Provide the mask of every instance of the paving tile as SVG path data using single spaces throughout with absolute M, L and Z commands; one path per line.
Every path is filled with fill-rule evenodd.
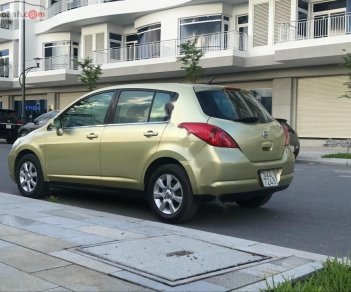
M 88 227 L 83 227 L 79 229 L 79 230 L 83 232 L 97 235 L 110 238 L 110 239 L 117 240 L 135 239 L 139 238 L 143 238 L 146 236 L 139 234 L 130 232 L 123 230 L 101 226 L 86 226 Z
M 9 242 L 41 252 L 46 253 L 73 247 L 77 245 L 74 243 L 58 239 L 54 239 L 49 237 L 37 234 L 33 234 L 26 232 L 27 233 L 16 235 L 17 234 L 4 235 L 0 235 L 0 237 Z
M 137 284 L 141 286 L 145 287 L 158 291 L 167 291 L 172 287 L 167 285 L 166 285 L 154 280 L 123 270 L 117 272 L 111 273 L 111 275 L 120 279 L 126 280 L 126 281 Z
M 149 290 L 134 284 L 129 283 L 123 280 L 94 271 L 92 271 L 86 268 L 75 265 L 70 266 L 38 272 L 33 274 L 34 275 L 51 282 L 68 289 L 75 291 L 151 291 Z
M 110 274 L 116 272 L 121 271 L 121 269 L 104 263 L 100 261 L 94 260 L 90 258 L 70 251 L 64 250 L 62 251 L 57 251 L 49 254 L 51 255 L 81 266 L 83 266 L 87 268 L 107 274 Z
M 128 231 L 134 232 L 139 234 L 143 234 L 149 237 L 152 236 L 161 236 L 166 235 L 173 234 L 173 232 L 168 230 L 151 227 L 139 227 L 131 229 Z
M 24 272 L 30 273 L 63 266 L 70 265 L 71 263 L 56 258 L 45 254 L 34 251 L 18 246 L 11 246 L 9 247 L 0 249 L 0 263 L 6 264 Z
M 91 225 L 102 225 L 107 227 L 116 228 L 124 230 L 127 230 L 135 228 L 140 227 L 140 225 L 141 224 L 128 222 L 125 218 L 119 218 L 123 216 L 116 215 L 116 218 L 115 216 L 111 217 L 99 217 L 91 218 L 84 221 L 91 223 Z
M 17 216 L 11 215 L 0 215 L 0 224 L 12 227 L 21 227 L 36 224 L 36 221 L 26 218 L 22 218 Z
M 18 270 L 12 267 L 0 263 L 0 291 L 41 291 L 56 288 L 58 288 L 58 285 L 52 283 L 45 280 L 39 278 L 35 276 Z
M 48 217 L 44 217 L 36 218 L 36 222 L 39 222 L 49 224 L 57 225 L 61 227 L 67 228 L 76 229 L 78 230 L 80 227 L 91 226 L 92 224 L 83 220 L 77 220 L 63 217 L 55 216 L 46 216 Z
M 291 268 L 295 268 L 306 264 L 312 262 L 312 261 L 307 259 L 293 256 L 290 257 L 281 259 L 270 262 L 270 263 L 284 267 Z
M 226 289 L 222 286 L 210 283 L 206 281 L 198 281 L 191 283 L 183 285 L 175 286 L 174 287 L 166 285 L 156 281 L 139 275 L 126 271 L 121 271 L 111 274 L 114 276 L 121 279 L 125 279 L 127 281 L 132 282 L 137 284 L 154 290 L 161 291 L 177 291 L 181 292 L 186 291 L 209 291 L 213 292 L 222 291 L 226 291 Z
M 8 226 L 1 224 L 0 225 L 0 238 L 4 238 L 6 236 L 13 235 L 18 236 L 22 235 L 26 235 L 30 234 L 30 232 L 19 229 L 14 227 Z
M 280 274 L 270 277 L 262 281 L 245 286 L 240 288 L 234 291 L 240 291 L 244 292 L 251 291 L 262 291 L 267 290 L 268 287 L 272 287 L 274 283 L 274 285 L 278 285 L 282 283 L 286 282 L 287 279 L 291 279 L 298 280 L 307 277 L 318 270 L 322 269 L 323 267 L 322 263 L 318 263 L 314 262 L 315 263 L 310 263 L 294 269 L 289 270 Z
M 0 240 L 0 249 L 9 247 L 14 246 L 14 245 L 6 241 Z
M 83 234 L 83 235 L 75 237 L 71 237 L 66 239 L 65 240 L 72 243 L 72 244 L 76 246 L 87 245 L 102 244 L 100 243 L 110 242 L 111 240 L 111 238 L 104 237 L 92 234 Z
M 257 243 L 253 245 L 245 249 L 245 250 L 253 252 L 262 253 L 266 254 L 267 255 L 271 255 L 276 257 L 278 256 L 282 257 L 295 256 L 312 260 L 321 261 L 327 260 L 328 256 L 313 253 L 297 250 L 284 247 L 278 246 L 262 243 Z
M 56 287 L 58 288 L 54 288 L 43 291 L 44 292 L 68 292 L 73 291 L 62 287 Z
M 263 278 L 239 271 L 235 271 L 221 275 L 215 276 L 204 280 L 207 281 L 207 282 L 222 286 L 229 290 L 235 289 L 246 285 L 261 281 Z
M 9 215 L 13 215 L 18 217 L 30 219 L 42 217 L 46 217 L 48 215 L 43 212 L 21 208 L 13 208 L 15 209 L 10 209 L 5 212 Z
M 33 232 L 39 234 L 55 238 L 64 239 L 75 237 L 77 237 L 85 235 L 84 233 L 74 229 L 61 227 L 56 225 L 40 223 L 41 224 L 32 225 L 23 227 L 25 230 Z
M 78 208 L 74 209 L 70 208 L 64 208 L 57 210 L 46 211 L 42 213 L 46 216 L 49 215 L 51 215 L 78 220 L 82 220 L 87 219 L 94 217 L 94 216 L 88 214 L 88 210 L 86 211 L 83 209 Z
M 289 268 L 276 265 L 269 263 L 264 263 L 264 264 L 252 266 L 253 267 L 246 268 L 241 270 L 242 272 L 250 274 L 258 277 L 262 277 L 264 278 L 272 276 L 288 270 Z

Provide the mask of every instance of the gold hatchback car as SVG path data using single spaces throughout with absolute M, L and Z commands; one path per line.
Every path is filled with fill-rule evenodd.
M 9 155 L 9 170 L 11 176 L 24 196 L 36 198 L 47 195 L 49 186 L 73 185 L 88 188 L 98 187 L 105 188 L 131 189 L 144 192 L 154 213 L 163 221 L 174 223 L 190 219 L 196 211 L 199 201 L 207 201 L 217 197 L 221 200 L 235 202 L 240 206 L 252 208 L 261 206 L 269 200 L 273 193 L 287 188 L 293 179 L 294 167 L 294 157 L 289 145 L 288 131 L 278 122 L 271 117 L 249 92 L 238 89 L 207 85 L 173 84 L 133 84 L 106 88 L 89 93 L 78 100 L 59 113 L 49 124 L 16 141 Z

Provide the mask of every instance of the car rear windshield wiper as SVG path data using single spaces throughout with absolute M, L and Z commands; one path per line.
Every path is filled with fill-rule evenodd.
M 257 117 L 253 117 L 254 116 L 250 117 L 245 117 L 232 120 L 236 122 L 250 123 L 254 123 L 258 121 L 260 119 Z

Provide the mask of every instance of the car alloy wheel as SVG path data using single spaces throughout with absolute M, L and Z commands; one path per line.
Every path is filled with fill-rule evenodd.
M 44 182 L 42 169 L 39 161 L 37 157 L 33 154 L 25 154 L 19 161 L 16 165 L 16 170 L 15 174 L 16 178 L 16 182 L 19 189 L 23 196 L 34 198 L 38 198 L 42 197 L 46 195 L 48 190 L 47 183 Z
M 32 163 L 28 161 L 22 164 L 20 169 L 19 178 L 20 184 L 24 191 L 29 192 L 33 192 L 37 184 L 38 176 L 38 174 L 36 168 L 33 163 Z
M 148 198 L 150 207 L 160 220 L 169 223 L 179 223 L 191 219 L 195 213 L 198 206 L 194 199 L 190 182 L 186 172 L 180 165 L 174 164 L 165 164 L 156 169 L 151 176 L 148 183 Z
M 164 174 L 157 179 L 154 188 L 153 195 L 155 204 L 162 213 L 169 215 L 171 215 L 177 212 L 181 206 L 183 199 L 183 190 L 181 185 L 178 179 L 174 176 L 170 174 Z

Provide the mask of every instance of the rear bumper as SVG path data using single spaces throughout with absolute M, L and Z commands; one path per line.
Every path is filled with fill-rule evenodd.
M 216 196 L 241 194 L 246 195 L 253 192 L 267 193 L 268 192 L 275 192 L 287 188 L 293 179 L 294 173 L 294 155 L 289 147 L 285 147 L 282 157 L 278 160 L 254 163 L 249 161 L 239 149 L 217 148 L 209 146 L 199 153 L 194 160 L 188 162 L 189 165 L 184 165 L 188 173 L 193 189 L 194 195 L 209 195 Z M 281 175 L 278 187 L 268 188 L 263 187 L 259 175 L 259 171 L 263 169 L 281 169 Z

